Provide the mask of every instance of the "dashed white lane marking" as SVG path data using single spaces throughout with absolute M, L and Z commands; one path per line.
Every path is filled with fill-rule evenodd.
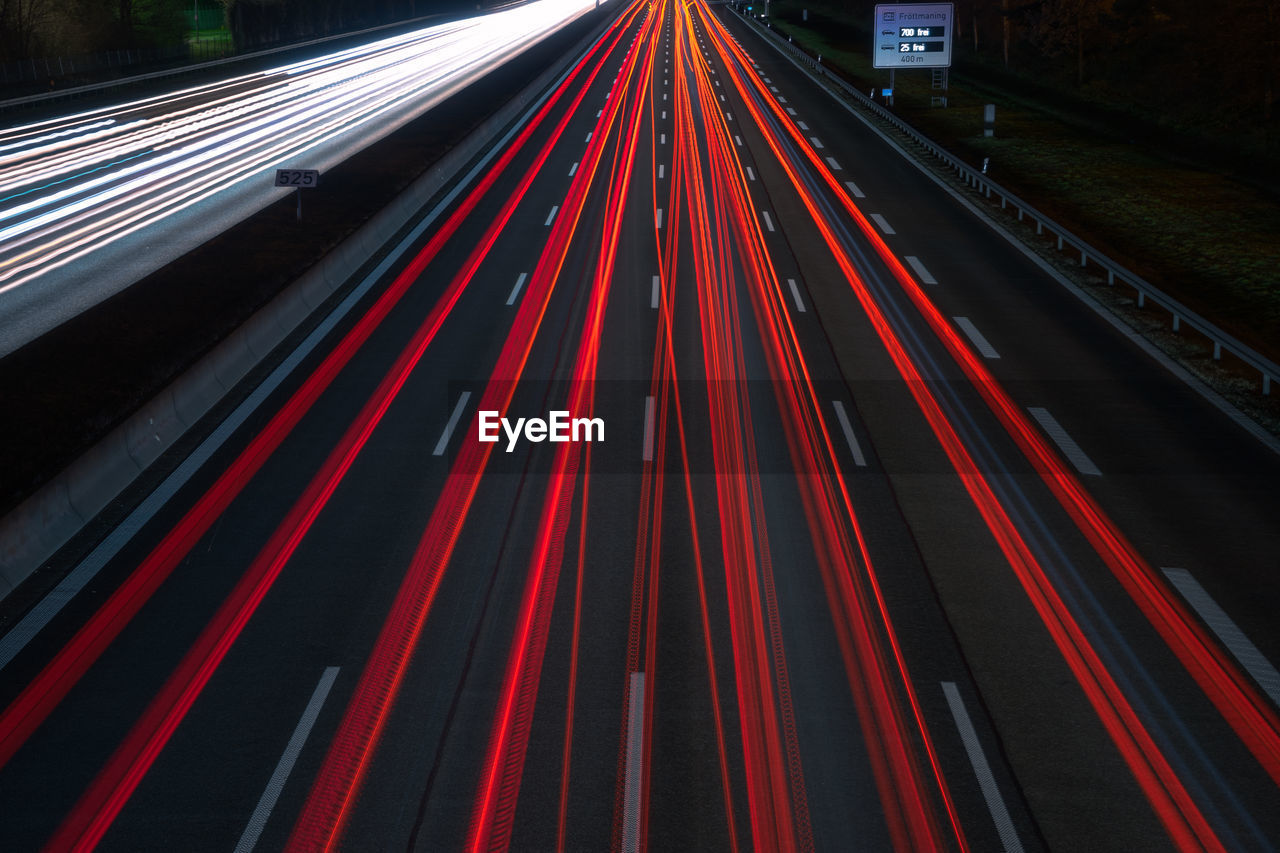
M 661 229 L 663 222 L 663 209 L 658 208 L 655 215 L 656 223 L 656 228 Z
M 882 231 L 886 235 L 894 235 L 896 232 L 882 215 L 877 213 L 871 213 L 870 217 Z
M 651 308 L 656 309 L 659 307 L 660 288 L 660 276 L 654 274 L 652 277 L 651 302 Z
M 726 101 L 726 97 L 722 94 L 718 96 L 722 102 L 725 102 Z
M 1163 568 L 1162 570 L 1171 582 L 1268 696 L 1275 705 L 1280 705 L 1280 673 L 1188 571 L 1180 568 Z
M 767 211 L 762 211 L 761 213 L 768 231 L 774 232 L 775 230 L 772 220 Z
M 767 77 L 764 77 L 762 81 L 766 83 L 771 85 L 772 83 L 771 79 Z
M 741 137 L 737 135 L 735 135 L 735 141 L 738 146 L 742 146 L 743 144 Z
M 332 666 L 325 669 L 256 807 L 235 849 L 235 853 L 250 853 L 255 847 L 290 774 L 338 674 L 340 667 Z
M 793 108 L 789 107 L 787 107 L 786 111 L 789 115 L 794 116 L 798 115 L 797 114 L 797 113 Z
M 791 291 L 793 298 L 795 304 L 798 312 L 805 314 L 806 310 L 801 298 L 797 285 L 794 279 L 788 278 L 787 282 Z
M 730 111 L 726 111 L 726 116 L 728 121 L 732 121 L 733 119 L 732 113 Z
M 1024 849 L 1017 834 L 1016 829 L 1001 796 L 988 762 L 958 690 L 953 682 L 942 682 L 942 687 L 966 752 L 978 780 L 979 786 L 995 824 L 1004 849 L 1008 853 L 1023 853 Z
M 846 181 L 845 185 L 850 191 L 853 196 L 857 198 L 866 198 L 865 194 L 853 181 Z
M 952 319 L 971 341 L 982 356 L 988 359 L 1000 359 L 999 355 L 968 317 L 957 316 Z
M 665 144 L 666 142 L 666 137 L 665 133 L 664 133 L 660 135 L 660 144 Z
M 826 159 L 831 168 L 836 171 L 841 170 L 841 167 L 834 157 L 828 156 Z
M 856 466 L 865 467 L 867 463 L 855 436 L 850 422 L 842 402 L 837 400 L 832 403 L 843 433 L 849 446 Z
M 779 95 L 777 99 L 780 103 L 788 103 L 787 99 L 783 96 Z
M 558 205 L 553 206 L 544 224 L 545 226 L 549 226 L 554 219 L 558 210 Z
M 799 121 L 797 124 L 798 128 L 804 131 L 808 131 L 810 129 L 805 122 Z
M 1031 407 L 1027 410 L 1039 424 L 1049 437 L 1080 473 L 1089 476 L 1101 476 L 1101 471 L 1097 467 L 1065 430 L 1046 409 L 1039 407 Z
M 749 180 L 753 181 L 757 180 L 751 166 L 747 166 L 746 170 Z
M 527 273 L 522 272 L 519 276 L 505 304 L 509 306 L 514 304 L 527 278 Z
M 433 456 L 443 456 L 453 433 L 469 399 L 470 391 L 463 391 L 433 451 Z
M 809 139 L 816 149 L 821 149 L 825 147 L 820 140 L 820 139 L 815 136 Z
M 592 137 L 592 132 L 588 132 L 587 136 L 586 134 L 585 142 L 589 143 Z
M 572 165 L 568 174 L 571 178 L 575 174 L 578 167 L 580 163 L 575 161 Z
M 665 120 L 667 117 L 667 112 L 664 110 L 662 113 L 662 118 Z
M 659 166 L 658 175 L 659 179 L 664 178 L 665 168 L 665 164 L 660 164 Z
M 645 404 L 644 434 L 642 452 L 643 461 L 653 461 L 655 418 L 654 406 L 656 399 L 652 396 L 647 396 Z
M 667 93 L 663 93 L 663 100 L 666 101 L 667 99 Z
M 934 277 L 915 256 L 904 256 L 906 261 L 923 283 L 933 285 L 938 283 Z
M 624 801 L 622 849 L 625 853 L 639 853 L 640 832 L 644 727 L 643 723 L 645 676 L 643 672 L 632 672 L 630 676 L 626 742 L 626 761 L 624 771 Z
M 770 86 L 770 90 L 775 93 L 778 93 L 779 91 L 776 86 Z

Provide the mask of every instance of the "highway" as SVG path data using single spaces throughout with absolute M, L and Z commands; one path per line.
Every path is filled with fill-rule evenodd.
M 192 249 L 289 191 L 273 187 L 275 168 L 327 169 L 396 129 L 594 7 L 594 0 L 542 0 L 481 16 L 439 24 L 362 45 L 157 96 L 14 126 L 0 133 L 0 357 L 12 351 Z
M 1280 496 L 1280 457 L 897 152 L 722 6 L 656 0 L 628 5 L 507 145 L 372 287 L 244 405 L 244 415 L 167 501 L 140 510 L 67 575 L 84 579 L 80 593 L 42 604 L 0 641 L 0 848 L 71 850 L 1269 850 L 1280 846 Z

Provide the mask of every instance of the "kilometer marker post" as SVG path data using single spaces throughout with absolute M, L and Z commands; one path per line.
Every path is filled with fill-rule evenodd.
M 303 187 L 312 188 L 318 186 L 319 171 L 310 169 L 277 169 L 275 175 L 275 187 L 291 187 L 295 188 L 297 202 L 296 213 L 297 222 L 302 220 L 302 196 L 301 191 Z

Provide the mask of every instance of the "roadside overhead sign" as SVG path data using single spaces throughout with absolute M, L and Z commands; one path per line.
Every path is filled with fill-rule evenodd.
M 312 188 L 318 186 L 319 171 L 307 169 L 276 169 L 275 186 L 280 187 L 303 187 Z
M 934 3 L 930 4 L 876 4 L 873 52 L 873 68 L 905 68 L 950 67 L 954 9 L 953 3 Z

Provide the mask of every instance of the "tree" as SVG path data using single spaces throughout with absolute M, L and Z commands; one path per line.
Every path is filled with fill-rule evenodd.
M 1076 84 L 1083 85 L 1085 78 L 1085 62 L 1086 50 L 1106 41 L 1103 24 L 1111 15 L 1114 0 L 1049 0 L 1040 7 L 1035 36 L 1037 44 L 1050 56 L 1074 55 Z
M 1237 47 L 1245 64 L 1245 85 L 1253 94 L 1254 103 L 1261 107 L 1261 114 L 1264 122 L 1272 121 L 1276 95 L 1277 78 L 1280 74 L 1280 59 L 1276 56 L 1280 48 L 1280 33 L 1276 32 L 1280 24 L 1280 0 L 1238 0 L 1240 8 L 1233 20 L 1247 22 L 1251 35 L 1244 39 L 1237 39 Z
M 0 61 L 11 61 L 30 58 L 36 55 L 40 46 L 40 34 L 48 22 L 52 10 L 49 0 L 0 0 Z

